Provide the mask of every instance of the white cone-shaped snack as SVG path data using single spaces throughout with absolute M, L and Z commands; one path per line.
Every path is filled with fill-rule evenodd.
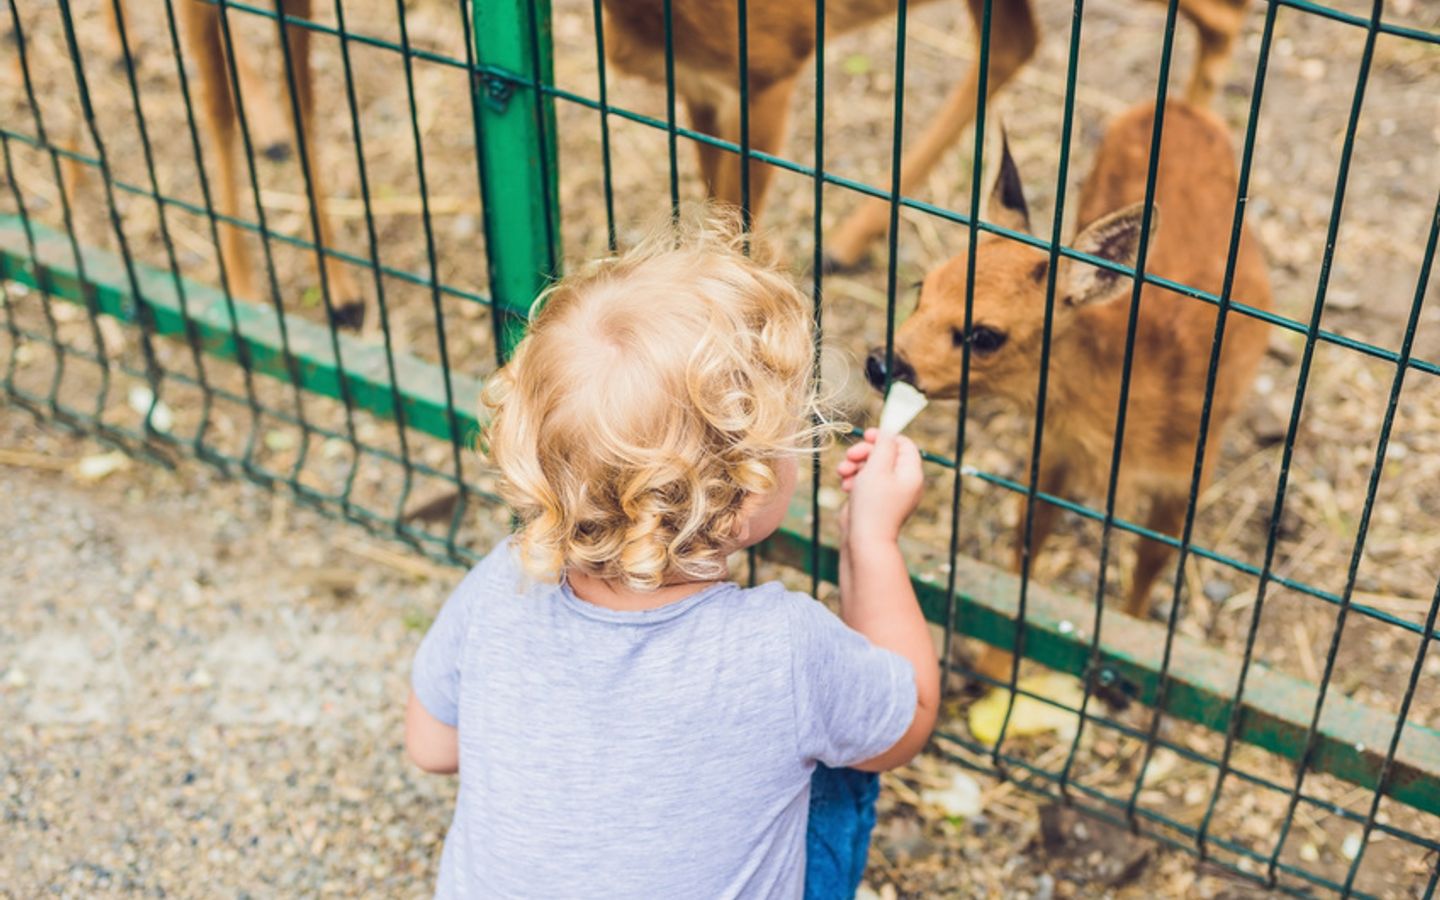
M 919 413 L 926 406 L 928 401 L 924 394 L 908 383 L 897 381 L 892 383 L 880 417 L 879 430 L 884 433 L 899 434 Z

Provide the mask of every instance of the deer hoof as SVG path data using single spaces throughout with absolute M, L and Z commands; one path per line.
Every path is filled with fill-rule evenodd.
M 366 311 L 363 301 L 356 300 L 347 302 L 334 308 L 331 318 L 332 324 L 337 327 L 354 331 L 359 331 L 364 322 Z
M 826 276 L 833 275 L 854 273 L 865 268 L 863 260 L 851 261 L 843 260 L 825 251 L 822 255 L 821 264 L 821 273 Z

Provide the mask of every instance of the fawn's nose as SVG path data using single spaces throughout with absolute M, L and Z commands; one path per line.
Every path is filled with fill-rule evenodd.
M 885 361 L 885 352 L 883 348 L 873 348 L 868 355 L 865 368 L 866 378 L 874 388 L 881 391 L 885 389 L 887 371 Z M 915 373 L 913 367 L 896 353 L 892 360 L 891 380 L 908 382 L 914 385 Z

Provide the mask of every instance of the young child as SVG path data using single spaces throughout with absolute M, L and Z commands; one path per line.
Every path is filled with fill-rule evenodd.
M 904 764 L 920 750 L 934 727 L 939 667 L 897 544 L 899 529 L 918 502 L 922 478 L 918 450 L 906 439 L 869 432 L 838 467 L 849 501 L 841 515 L 840 618 L 810 597 L 771 583 L 748 589 L 727 581 L 727 555 L 768 537 L 781 523 L 815 434 L 812 325 L 806 299 L 779 273 L 746 257 L 732 228 L 713 219 L 678 239 L 672 232 L 566 278 L 549 291 L 511 362 L 492 381 L 485 400 L 494 413 L 485 439 L 519 528 L 473 569 L 444 606 L 416 655 L 406 719 L 409 758 L 426 771 L 460 774 L 457 804 L 441 858 L 438 897 L 798 898 L 805 889 L 807 818 L 816 763 L 876 772 Z M 841 890 L 854 892 L 858 868 Z

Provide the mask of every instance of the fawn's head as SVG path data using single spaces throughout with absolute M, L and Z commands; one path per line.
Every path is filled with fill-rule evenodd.
M 974 297 L 970 328 L 965 328 L 968 247 L 925 275 L 915 311 L 896 331 L 892 378 L 909 382 L 934 399 L 959 396 L 964 346 L 968 342 L 971 351 L 969 377 L 971 395 L 998 394 L 1021 402 L 1032 401 L 1041 351 L 1049 268 L 1048 252 L 1000 235 L 981 233 L 975 251 Z M 1060 257 L 1056 274 L 1051 344 L 1062 341 L 1083 307 L 1115 301 L 1125 295 L 1132 280 L 1126 275 L 1085 262 Z M 1140 237 L 1143 203 L 1111 212 L 1085 227 L 1069 244 L 1073 249 L 1124 266 L 1134 266 Z M 1013 230 L 1029 234 L 1029 215 L 1018 171 L 1001 128 L 994 147 L 987 148 L 986 158 L 998 159 L 989 192 L 986 221 Z M 867 357 L 866 378 L 881 390 L 887 375 L 884 348 L 875 348 Z M 1151 215 L 1152 232 L 1158 216 Z

